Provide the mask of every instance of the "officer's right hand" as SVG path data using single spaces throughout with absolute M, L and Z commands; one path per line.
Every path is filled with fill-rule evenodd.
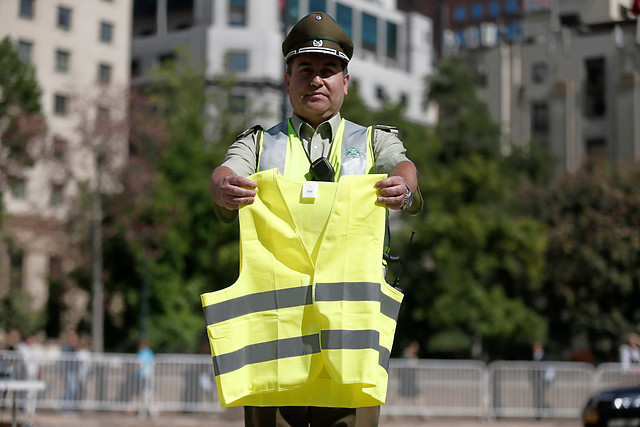
M 218 167 L 211 176 L 210 191 L 213 201 L 217 204 L 227 209 L 238 209 L 241 205 L 253 203 L 256 192 L 253 190 L 258 186 L 255 182 L 244 177 L 238 176 L 226 167 L 227 171 L 221 170 Z

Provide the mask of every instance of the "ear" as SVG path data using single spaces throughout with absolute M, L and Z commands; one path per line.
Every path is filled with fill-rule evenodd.
M 285 81 L 286 93 L 289 94 L 289 89 L 290 85 L 291 77 L 289 74 L 285 73 L 284 78 L 285 76 Z
M 344 87 L 344 94 L 347 95 L 348 93 L 348 89 L 350 77 L 350 74 L 346 74 L 343 79 Z

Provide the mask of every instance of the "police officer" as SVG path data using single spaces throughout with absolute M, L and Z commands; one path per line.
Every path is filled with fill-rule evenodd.
M 350 77 L 347 68 L 353 54 L 353 43 L 343 30 L 329 15 L 322 13 L 311 13 L 300 20 L 291 30 L 281 46 L 288 67 L 284 78 L 293 113 L 287 122 L 276 125 L 286 133 L 291 131 L 303 147 L 308 157 L 295 160 L 305 162 L 306 169 L 317 160 L 331 158 L 333 171 L 340 170 L 340 156 L 331 156 L 331 147 L 337 137 L 348 139 L 350 135 L 344 132 L 344 121 L 339 112 L 348 91 Z M 225 222 L 234 221 L 239 206 L 254 202 L 256 183 L 245 177 L 265 168 L 259 156 L 267 157 L 261 144 L 263 133 L 259 127 L 254 127 L 241 134 L 228 150 L 223 163 L 213 171 L 210 181 L 210 191 L 216 213 Z M 392 127 L 372 127 L 371 134 L 371 155 L 374 166 L 370 172 L 388 174 L 388 177 L 377 182 L 379 193 L 378 201 L 393 210 L 402 209 L 413 215 L 422 210 L 422 200 L 418 186 L 416 166 L 405 156 L 406 150 Z M 356 408 L 280 407 L 245 407 L 245 426 L 332 426 L 337 425 L 370 427 L 378 424 L 379 407 Z M 304 179 L 313 179 L 310 174 L 304 174 Z M 285 169 L 280 171 L 285 177 L 289 174 Z

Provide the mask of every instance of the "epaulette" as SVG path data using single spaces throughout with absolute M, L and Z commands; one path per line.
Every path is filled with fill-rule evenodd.
M 260 125 L 256 125 L 246 130 L 237 136 L 237 140 L 242 139 L 248 136 L 249 135 L 263 130 L 263 127 Z
M 393 126 L 381 125 L 375 125 L 375 129 L 378 130 L 380 130 L 391 133 L 395 135 L 398 135 L 399 133 L 398 128 Z

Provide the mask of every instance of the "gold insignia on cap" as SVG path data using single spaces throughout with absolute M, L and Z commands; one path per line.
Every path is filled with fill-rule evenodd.
M 321 47 L 323 45 L 323 41 L 321 40 L 313 40 L 313 46 L 317 47 Z

